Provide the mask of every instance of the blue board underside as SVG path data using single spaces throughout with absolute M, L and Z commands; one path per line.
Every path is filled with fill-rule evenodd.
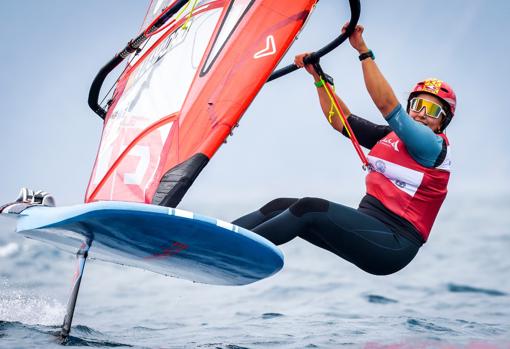
M 272 275 L 283 267 L 283 256 L 280 250 L 267 240 L 252 232 L 223 221 L 172 208 L 144 204 L 110 201 L 64 207 L 32 207 L 23 212 L 17 223 L 17 231 L 27 237 L 46 242 L 72 253 L 76 253 L 88 238 L 92 243 L 89 253 L 90 258 L 136 267 L 162 274 L 202 283 L 221 285 L 241 285 L 248 284 Z

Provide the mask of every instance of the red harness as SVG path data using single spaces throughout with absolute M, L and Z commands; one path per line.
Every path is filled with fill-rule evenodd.
M 421 165 L 411 157 L 404 143 L 395 133 L 391 132 L 377 143 L 368 154 L 368 158 L 370 170 L 366 178 L 367 194 L 374 196 L 388 209 L 411 223 L 418 231 L 426 241 L 441 206 L 447 194 L 447 186 L 450 174 L 449 146 L 444 162 L 437 167 L 429 168 Z M 449 144 L 446 136 L 441 134 L 447 145 Z

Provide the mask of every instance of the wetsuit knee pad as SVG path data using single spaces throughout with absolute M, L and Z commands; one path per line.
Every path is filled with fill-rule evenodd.
M 306 197 L 299 200 L 295 203 L 289 208 L 290 212 L 295 216 L 300 217 L 307 213 L 314 212 L 324 212 L 328 211 L 329 207 L 329 201 L 319 198 Z
M 271 201 L 258 210 L 264 215 L 267 215 L 273 212 L 277 211 L 281 211 L 285 210 L 298 201 L 298 199 L 296 198 L 279 198 Z

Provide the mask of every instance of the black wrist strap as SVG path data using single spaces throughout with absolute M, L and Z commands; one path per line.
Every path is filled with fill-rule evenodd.
M 368 50 L 368 51 L 363 53 L 359 55 L 359 60 L 362 61 L 368 58 L 372 58 L 370 59 L 375 60 L 375 56 L 372 50 Z

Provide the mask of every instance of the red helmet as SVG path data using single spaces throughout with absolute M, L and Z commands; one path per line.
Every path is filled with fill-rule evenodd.
M 437 96 L 439 98 L 443 101 L 447 110 L 447 114 L 445 119 L 440 130 L 444 130 L 454 116 L 456 107 L 456 97 L 455 93 L 449 84 L 441 80 L 432 78 L 422 81 L 418 82 L 413 89 L 409 96 L 408 103 L 408 108 L 411 99 L 420 93 L 426 93 Z

